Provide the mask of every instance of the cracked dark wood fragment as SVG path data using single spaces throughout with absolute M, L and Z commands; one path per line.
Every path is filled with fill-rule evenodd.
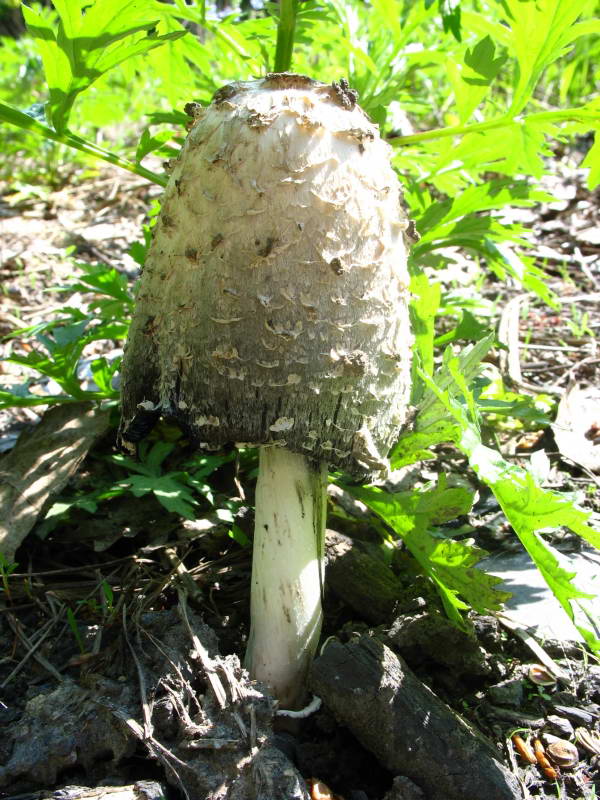
M 403 660 L 379 641 L 368 636 L 363 636 L 355 643 L 344 644 L 332 641 L 312 666 L 310 688 L 334 714 L 379 761 L 392 775 L 406 775 L 423 790 L 428 800 L 473 800 L 478 797 L 493 800 L 521 800 L 522 794 L 516 778 L 501 762 L 493 745 L 448 707 L 412 673 Z

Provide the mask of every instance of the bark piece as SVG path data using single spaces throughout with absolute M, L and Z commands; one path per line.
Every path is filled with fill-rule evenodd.
M 358 739 L 394 775 L 405 775 L 415 782 L 425 793 L 429 800 L 460 800 L 482 798 L 489 800 L 516 800 L 522 796 L 516 779 L 497 759 L 493 746 L 435 696 L 390 649 L 375 639 L 363 635 L 357 642 L 344 645 L 334 642 L 327 646 L 322 656 L 314 662 L 311 677 L 311 688 Z
M 392 615 L 398 602 L 401 589 L 401 583 L 386 564 L 369 554 L 363 546 L 349 537 L 329 529 L 326 534 L 327 586 L 362 618 L 373 624 L 378 625 L 389 619 Z
M 41 422 L 32 432 L 21 436 L 14 449 L 0 460 L 0 551 L 8 562 L 12 562 L 17 549 L 55 496 L 63 488 L 74 473 L 96 440 L 107 431 L 109 423 L 109 411 L 96 409 L 89 403 L 75 403 L 54 407 L 45 413 Z
M 480 646 L 476 637 L 458 629 L 448 619 L 436 610 L 428 610 L 415 614 L 403 614 L 395 619 L 387 635 L 397 651 L 413 665 L 427 659 L 448 668 L 455 675 L 488 675 L 491 669 L 486 660 L 485 650 Z
M 156 781 L 142 780 L 128 785 L 102 785 L 93 787 L 69 785 L 58 789 L 51 789 L 28 793 L 27 800 L 164 800 L 166 796 L 166 788 Z M 24 800 L 23 795 L 5 797 L 4 800 Z

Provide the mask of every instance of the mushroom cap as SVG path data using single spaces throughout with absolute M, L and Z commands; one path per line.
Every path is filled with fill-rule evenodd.
M 411 344 L 406 234 L 408 226 L 399 181 L 390 163 L 390 150 L 345 83 L 326 85 L 303 76 L 282 73 L 222 87 L 207 108 L 195 107 L 193 124 L 171 174 L 142 277 L 123 364 L 123 439 L 131 439 L 140 413 L 158 413 L 177 419 L 198 446 L 213 449 L 232 442 L 253 445 L 277 444 L 362 477 L 383 470 L 387 454 L 406 418 L 409 399 Z

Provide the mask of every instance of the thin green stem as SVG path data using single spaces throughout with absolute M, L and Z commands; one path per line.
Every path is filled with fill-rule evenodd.
M 138 164 L 129 161 L 79 136 L 66 132 L 60 134 L 53 129 L 8 104 L 0 103 L 0 120 L 9 123 L 43 138 L 61 143 L 138 175 L 152 182 L 164 187 L 167 183 L 167 178 L 151 171 Z
M 523 124 L 548 121 L 587 121 L 600 123 L 600 115 L 598 111 L 582 108 L 567 109 L 529 114 L 525 117 L 505 115 L 485 122 L 444 127 L 409 135 L 390 138 L 389 143 L 396 147 L 408 146 L 451 136 L 460 136 L 508 126 L 512 124 Z
M 292 61 L 298 0 L 281 0 L 280 5 L 280 14 L 277 32 L 277 37 L 274 70 L 276 72 L 284 72 L 290 69 Z

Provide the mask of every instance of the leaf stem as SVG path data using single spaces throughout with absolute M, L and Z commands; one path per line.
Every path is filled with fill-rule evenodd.
M 52 128 L 36 120 L 27 114 L 5 103 L 0 103 L 0 121 L 4 121 L 26 130 L 40 137 L 61 143 L 138 175 L 152 182 L 164 187 L 167 183 L 167 178 L 119 156 L 83 138 L 68 132 L 59 133 Z
M 549 121 L 581 121 L 600 122 L 600 115 L 598 111 L 584 108 L 573 108 L 553 111 L 541 112 L 530 114 L 525 117 L 506 115 L 485 122 L 444 127 L 403 136 L 392 137 L 388 139 L 389 143 L 395 147 L 408 146 L 451 136 L 458 136 L 482 132 L 508 126 L 512 124 L 524 124 Z
M 295 29 L 298 3 L 298 0 L 281 0 L 280 7 L 280 13 L 277 31 L 277 37 L 274 67 L 274 72 L 284 72 L 289 70 L 291 65 L 294 42 Z

